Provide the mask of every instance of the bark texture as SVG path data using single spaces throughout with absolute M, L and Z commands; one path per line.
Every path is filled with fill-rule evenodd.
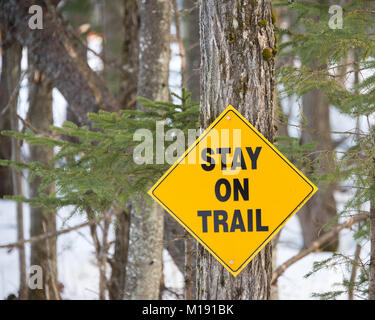
M 140 19 L 139 4 L 138 0 L 133 1 L 123 0 L 123 30 L 125 31 L 123 34 L 122 63 L 123 69 L 120 95 L 121 109 L 134 108 L 137 89 L 137 85 L 139 50 L 139 39 Z M 115 244 L 113 257 L 110 261 L 112 269 L 111 275 L 108 286 L 109 292 L 109 296 L 111 300 L 122 300 L 125 294 L 126 270 L 128 256 L 131 206 L 129 203 L 127 210 L 117 209 L 115 224 Z
M 148 0 L 141 1 L 140 10 L 141 21 L 140 32 L 139 68 L 137 92 L 137 96 L 141 96 L 153 100 L 157 100 L 161 101 L 169 99 L 169 89 L 168 85 L 169 73 L 170 45 L 171 6 L 170 1 L 166 0 L 153 1 Z
M 76 38 L 71 33 L 61 26 L 61 20 L 46 8 L 44 1 L 28 0 L 0 0 L 0 27 L 7 26 L 12 26 L 11 30 L 12 34 L 23 46 L 28 48 L 28 51 L 34 65 L 48 77 L 54 87 L 58 88 L 69 103 L 70 107 L 76 112 L 81 123 L 87 122 L 86 117 L 86 113 L 96 111 L 99 107 L 103 109 L 113 110 L 117 103 L 103 82 L 89 67 L 86 62 L 86 58 L 80 56 L 81 51 L 75 47 L 73 39 Z M 28 28 L 28 23 L 30 16 L 28 9 L 32 4 L 37 4 L 43 6 L 43 29 L 35 31 Z
M 9 108 L 6 110 L 9 99 L 7 85 L 9 74 L 6 69 L 5 56 L 5 51 L 6 49 L 3 44 L 1 48 L 2 56 L 2 64 L 0 80 L 0 131 L 5 130 L 11 130 L 11 114 Z M 12 173 L 9 167 L 0 166 L 0 199 L 5 195 L 13 195 Z M 0 159 L 9 160 L 11 159 L 11 141 L 10 137 L 0 135 Z M 2 41 L 6 41 L 6 34 L 4 30 L 0 33 Z
M 185 267 L 184 274 L 185 278 L 184 281 L 185 285 L 184 296 L 185 300 L 196 300 L 196 280 L 197 258 L 197 248 L 198 244 L 196 240 L 189 234 L 185 231 Z
M 329 104 L 323 92 L 315 90 L 307 94 L 303 98 L 303 113 L 307 123 L 306 128 L 302 131 L 301 142 L 303 144 L 314 142 L 318 142 L 317 151 L 321 151 L 321 154 L 315 153 L 310 157 L 313 162 L 318 155 L 322 158 L 317 169 L 319 175 L 324 175 L 329 171 L 333 162 L 330 155 L 334 148 L 331 136 L 330 115 Z M 302 229 L 305 248 L 309 248 L 316 239 L 325 234 L 324 227 L 329 222 L 334 219 L 337 213 L 334 195 L 335 185 L 331 184 L 327 186 L 321 185 L 317 193 L 301 210 L 298 216 L 300 220 Z M 338 246 L 338 234 L 334 239 L 322 246 L 322 250 L 335 251 Z
M 184 18 L 184 31 L 186 58 L 186 83 L 187 87 L 192 94 L 192 101 L 199 101 L 200 97 L 200 50 L 199 27 L 199 9 L 196 0 L 183 0 L 183 8 L 189 12 Z
M 122 109 L 131 108 L 135 108 L 135 99 L 137 91 L 138 72 L 139 60 L 139 43 L 140 21 L 140 15 L 139 0 L 127 1 L 129 0 L 124 0 L 124 15 L 123 19 L 124 29 L 124 37 L 122 57 L 122 65 L 124 74 L 122 78 L 122 91 L 120 94 L 121 99 L 120 100 Z
M 200 101 L 200 48 L 199 25 L 199 11 L 198 2 L 193 0 L 183 0 L 183 7 L 188 13 L 184 18 L 184 37 L 186 57 L 186 85 L 188 89 L 192 94 L 192 101 Z M 185 300 L 191 300 L 195 299 L 196 287 L 196 269 L 197 241 L 189 234 L 185 232 L 185 293 Z
M 244 0 L 218 1 L 208 0 L 200 2 L 200 34 L 201 56 L 201 126 L 206 127 L 230 104 L 232 105 L 272 142 L 274 136 L 273 117 L 274 61 L 272 53 L 275 39 L 271 14 L 271 4 L 269 0 L 248 1 Z M 269 299 L 270 295 L 272 260 L 272 244 L 268 244 L 248 265 L 235 279 L 216 259 L 200 245 L 198 251 L 197 299 Z M 260 26 L 260 20 L 267 21 L 266 25 Z
M 143 197 L 145 196 L 140 194 L 138 204 L 133 207 L 131 214 L 130 243 L 127 268 L 125 298 L 130 299 L 158 299 L 162 272 L 163 229 L 164 217 L 164 212 L 160 206 L 155 203 L 150 207 Z M 140 33 L 140 44 L 139 69 L 137 91 L 137 96 L 142 96 L 152 100 L 165 101 L 169 100 L 168 80 L 169 76 L 170 40 L 171 7 L 169 0 L 162 0 L 156 1 L 146 0 L 141 2 L 140 9 L 141 22 Z
M 369 277 L 369 300 L 375 300 L 375 204 L 372 200 L 371 202 L 370 215 L 370 258 Z
M 84 13 L 69 12 L 65 14 L 66 17 L 69 22 L 74 30 L 78 30 L 80 25 L 82 24 L 82 21 L 86 21 L 91 22 L 89 15 L 92 13 L 89 11 Z M 79 51 L 79 55 L 82 61 L 87 61 L 87 38 L 81 38 L 80 40 L 81 46 L 78 39 L 74 39 L 75 46 Z M 73 106 L 68 104 L 66 111 L 66 120 L 75 123 L 76 125 L 80 125 L 80 119 L 77 111 L 73 107 Z M 69 141 L 73 141 L 78 142 L 77 139 L 70 137 L 64 137 Z
M 105 0 L 100 3 L 101 13 L 101 25 L 103 29 L 103 46 L 101 55 L 104 59 L 103 72 L 103 78 L 107 86 L 113 94 L 118 94 L 121 83 L 121 69 L 115 67 L 115 62 L 121 60 L 116 58 L 121 56 L 121 48 L 122 38 L 125 33 L 123 29 L 122 8 L 123 3 L 121 1 Z M 132 0 L 127 2 L 134 3 Z M 137 34 L 132 36 L 137 36 Z
M 21 69 L 22 47 L 11 34 L 10 29 L 6 26 L 2 28 L 2 36 L 4 37 L 2 45 L 2 72 L 1 93 L 2 91 L 0 110 L 8 110 L 9 114 L 9 121 L 10 129 L 14 131 L 19 131 L 17 114 L 18 110 L 18 100 L 21 77 Z M 25 248 L 23 244 L 18 247 L 19 279 L 19 289 L 18 296 L 20 300 L 27 299 L 28 290 L 27 285 Z M 23 208 L 22 203 L 16 203 L 17 229 L 17 240 L 22 242 L 24 238 L 23 213 Z M 11 192 L 15 195 L 22 195 L 22 182 L 21 173 L 12 168 L 11 171 L 11 176 L 13 191 Z M 17 161 L 21 161 L 20 141 L 14 138 L 10 138 L 10 160 Z
M 43 289 L 29 290 L 29 299 L 36 300 L 53 300 L 60 299 L 59 287 L 57 277 L 57 261 L 56 238 L 52 237 L 44 241 L 34 242 L 31 245 L 30 265 L 39 265 L 43 271 Z M 29 100 L 28 121 L 36 128 L 44 132 L 48 132 L 51 125 L 53 124 L 52 100 L 52 85 L 39 70 L 32 72 L 29 78 Z M 53 211 L 49 211 L 40 207 L 30 209 L 30 237 L 56 231 L 56 213 Z M 35 161 L 48 165 L 53 158 L 53 149 L 42 146 L 30 146 L 30 161 Z M 41 192 L 48 194 L 54 192 L 54 186 L 52 185 L 41 191 L 39 189 L 41 182 L 40 177 L 36 177 L 30 184 L 30 197 L 38 197 Z
M 165 247 L 176 265 L 181 273 L 184 274 L 185 264 L 185 246 L 184 241 L 185 235 L 185 231 L 176 221 L 173 217 L 168 214 L 165 214 L 164 219 L 164 237 Z
M 130 217 L 130 210 L 131 206 L 129 206 L 129 210 L 125 211 L 121 209 L 115 209 L 119 211 L 116 215 L 115 226 L 115 235 L 114 252 L 113 256 L 111 260 L 109 260 L 112 269 L 110 278 L 108 282 L 108 288 L 109 296 L 110 300 L 122 300 L 124 296 L 125 292 L 126 272 L 126 267 L 128 255 L 129 243 Z

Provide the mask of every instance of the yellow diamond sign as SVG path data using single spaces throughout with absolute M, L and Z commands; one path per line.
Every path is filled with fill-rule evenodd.
M 237 276 L 241 271 L 318 189 L 296 168 L 258 131 L 233 107 L 229 106 L 171 167 L 150 190 L 149 194 L 161 205 L 217 259 L 232 275 Z

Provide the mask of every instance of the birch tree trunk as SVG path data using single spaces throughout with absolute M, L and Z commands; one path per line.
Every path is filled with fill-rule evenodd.
M 233 106 L 272 142 L 274 136 L 273 115 L 274 64 L 273 51 L 275 43 L 270 0 L 232 0 L 228 1 L 200 0 L 200 7 L 201 82 L 201 124 L 205 129 L 229 104 Z M 268 244 L 248 265 L 235 279 L 212 255 L 200 245 L 198 251 L 197 299 L 268 299 L 270 295 L 270 286 L 272 263 L 272 244 Z
M 57 276 L 57 259 L 56 238 L 52 237 L 43 241 L 33 242 L 31 245 L 30 265 L 37 265 L 41 267 L 43 272 L 43 289 L 34 289 L 29 291 L 29 299 L 36 300 L 53 300 L 60 299 Z M 34 70 L 29 78 L 29 102 L 28 121 L 36 128 L 44 132 L 49 132 L 49 127 L 53 124 L 52 101 L 52 85 L 39 70 Z M 56 213 L 39 207 L 30 208 L 30 237 L 46 233 L 56 231 Z M 53 149 L 41 146 L 30 146 L 30 160 L 39 162 L 48 165 L 53 158 Z M 39 189 L 41 182 L 40 176 L 30 182 L 30 197 L 39 197 Z M 41 192 L 48 194 L 52 193 L 55 186 L 51 185 Z
M 125 299 L 159 299 L 159 294 L 162 269 L 163 232 L 164 212 L 160 206 L 156 204 L 151 206 L 144 200 L 145 195 L 139 195 L 139 201 L 133 208 L 131 213 L 130 240 L 126 277 Z M 137 89 L 137 96 L 142 96 L 152 100 L 169 101 L 169 92 L 168 83 L 169 73 L 171 7 L 169 0 L 154 1 L 150 0 L 143 0 L 140 5 L 141 24 L 140 31 L 140 46 L 139 71 Z

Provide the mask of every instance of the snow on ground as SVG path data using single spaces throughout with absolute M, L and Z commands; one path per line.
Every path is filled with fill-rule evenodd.
M 99 275 L 95 258 L 94 250 L 88 226 L 87 227 L 59 236 L 58 241 L 58 277 L 60 282 L 65 286 L 62 295 L 63 299 L 98 299 L 98 285 Z M 0 249 L 0 300 L 5 298 L 12 293 L 17 293 L 19 281 L 18 276 L 18 257 L 16 248 L 11 251 L 4 249 Z M 0 244 L 12 243 L 16 241 L 17 228 L 16 217 L 16 205 L 13 201 L 5 200 L 0 200 Z M 164 250 L 163 255 L 165 266 L 164 273 L 166 286 L 174 292 L 182 295 L 183 278 L 177 267 L 166 250 Z M 66 228 L 77 225 L 85 221 L 84 217 L 76 215 L 66 220 L 70 216 L 71 208 L 67 208 L 63 210 L 60 210 L 57 217 L 58 229 Z M 23 205 L 25 221 L 25 238 L 29 238 L 29 209 L 28 205 Z M 165 299 L 175 299 L 175 295 L 171 293 L 167 292 L 163 295 Z M 26 245 L 27 262 L 29 259 L 29 245 Z M 113 233 L 110 233 L 110 237 L 113 237 Z
M 63 299 L 98 299 L 98 282 L 99 276 L 95 261 L 95 256 L 88 227 L 58 237 L 58 263 L 59 281 L 64 284 Z M 348 277 L 348 271 L 342 268 L 321 271 L 307 279 L 303 276 L 311 270 L 313 263 L 329 257 L 331 253 L 312 253 L 291 266 L 279 279 L 279 298 L 295 300 L 300 299 L 311 299 L 312 293 L 331 291 L 336 283 L 341 282 L 344 276 Z M 11 293 L 16 293 L 18 286 L 18 269 L 17 250 L 8 251 L 1 248 L 0 253 L 0 299 L 4 299 Z M 302 240 L 298 217 L 294 216 L 286 225 L 281 232 L 277 253 L 277 264 L 279 265 L 299 252 L 302 245 Z M 8 243 L 16 240 L 16 206 L 12 201 L 0 200 L 0 244 Z M 163 251 L 165 283 L 167 287 L 180 294 L 182 294 L 183 278 L 167 251 Z M 58 228 L 64 228 L 84 222 L 84 217 L 77 215 L 65 222 L 70 213 L 70 208 L 58 211 Z M 339 251 L 352 256 L 355 249 L 355 243 L 352 237 L 352 232 L 347 230 L 341 233 Z M 29 226 L 29 211 L 28 206 L 24 204 L 25 228 L 25 237 L 29 236 L 27 231 Z M 175 295 L 169 292 L 164 292 L 163 299 L 175 299 Z M 369 245 L 365 244 L 362 253 L 363 258 L 369 253 Z M 27 256 L 29 256 L 29 251 L 27 246 Z
M 306 299 L 312 299 L 312 293 L 321 293 L 334 290 L 340 288 L 334 285 L 343 281 L 344 276 L 348 278 L 348 271 L 342 268 L 326 269 L 320 271 L 307 278 L 303 277 L 312 270 L 314 261 L 321 261 L 331 256 L 331 253 L 323 252 L 318 252 L 310 254 L 289 267 L 282 276 L 278 279 L 279 293 L 279 299 L 297 300 Z M 277 248 L 277 264 L 278 266 L 298 253 L 302 245 L 301 229 L 299 225 L 298 217 L 294 216 L 286 225 L 281 232 L 280 242 Z M 354 253 L 355 246 L 351 232 L 343 232 L 340 237 L 340 241 L 344 242 L 340 246 L 339 251 L 350 255 Z M 347 299 L 344 295 L 342 298 Z
M 312 299 L 312 293 L 320 293 L 343 289 L 337 284 L 350 277 L 350 270 L 343 266 L 339 266 L 332 268 L 322 270 L 307 278 L 303 277 L 312 270 L 314 262 L 321 261 L 331 257 L 332 253 L 324 252 L 314 252 L 300 260 L 288 268 L 278 281 L 279 289 L 279 298 L 291 300 Z M 277 249 L 277 267 L 298 253 L 302 247 L 303 241 L 301 234 L 301 228 L 298 219 L 298 213 L 288 221 L 283 229 L 282 229 Z M 354 232 L 345 228 L 340 234 L 338 252 L 349 256 L 353 256 L 355 251 L 356 243 L 353 237 Z M 347 193 L 335 192 L 336 203 L 339 211 L 343 209 L 343 205 L 348 199 L 349 195 Z M 361 259 L 367 259 L 370 248 L 369 243 L 362 243 Z M 347 299 L 347 296 L 343 295 L 338 299 Z
M 74 232 L 62 235 L 58 239 L 58 263 L 59 281 L 64 284 L 63 298 L 68 299 L 97 299 L 98 295 L 98 271 L 95 265 L 95 258 L 88 228 L 87 227 Z M 18 274 L 18 258 L 16 248 L 10 251 L 5 249 L 0 249 L 0 299 L 6 298 L 9 294 L 17 292 L 19 283 Z M 0 200 L 0 244 L 10 243 L 16 241 L 17 226 L 16 221 L 16 204 L 12 201 Z M 178 285 L 180 288 L 183 280 L 181 275 L 166 251 L 164 253 L 166 285 L 178 291 Z M 29 214 L 28 206 L 24 204 L 25 230 L 25 237 L 28 238 Z M 76 215 L 64 224 L 64 228 L 81 223 L 83 219 Z M 58 220 L 58 227 L 61 228 L 64 219 L 61 218 L 69 216 L 69 210 L 64 211 L 60 210 Z M 27 261 L 29 256 L 28 244 L 26 247 Z M 164 298 L 173 298 L 169 294 Z
M 93 244 L 88 227 L 86 227 L 73 232 L 63 235 L 58 238 L 58 264 L 59 281 L 64 284 L 63 298 L 68 299 L 98 299 L 99 277 L 99 272 L 97 267 Z M 70 215 L 69 210 L 59 210 L 58 224 L 61 229 L 63 223 L 65 228 L 76 225 L 88 220 L 83 217 L 78 215 L 74 216 L 64 223 L 63 219 Z
M 184 279 L 183 276 L 174 262 L 172 258 L 169 254 L 167 250 L 163 249 L 164 276 L 165 286 L 173 292 L 163 292 L 163 299 L 167 300 L 172 299 L 176 299 L 176 295 L 174 293 L 178 294 L 181 297 L 183 294 Z
M 67 299 L 97 299 L 98 277 L 98 271 L 95 265 L 95 258 L 88 228 L 84 228 L 78 231 L 63 235 L 58 238 L 58 263 L 59 281 L 63 283 L 64 287 L 63 297 Z M 18 284 L 18 258 L 16 248 L 9 252 L 2 248 L 0 251 L 0 299 L 6 298 L 9 294 L 17 292 Z M 17 226 L 16 221 L 16 204 L 12 201 L 0 200 L 0 243 L 3 244 L 16 241 Z M 29 209 L 28 205 L 24 205 L 25 229 L 25 238 L 29 238 Z M 84 222 L 83 217 L 75 216 L 65 223 L 64 228 Z M 68 210 L 64 211 L 60 210 L 58 219 L 58 228 L 62 227 L 64 220 L 62 217 L 66 217 L 70 214 Z M 27 262 L 29 259 L 29 244 L 26 248 Z
M 0 249 L 0 299 L 6 298 L 11 293 L 16 293 L 18 288 L 19 281 L 18 280 L 18 267 L 17 250 L 8 251 L 7 249 Z M 17 241 L 16 240 L 17 229 L 16 218 L 16 206 L 14 202 L 10 201 L 0 200 L 0 243 L 3 244 Z M 28 237 L 27 232 L 24 237 Z M 27 213 L 24 220 L 28 217 Z

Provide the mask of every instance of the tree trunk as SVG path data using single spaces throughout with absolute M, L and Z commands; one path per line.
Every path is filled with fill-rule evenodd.
M 124 67 L 121 85 L 120 98 L 121 109 L 134 108 L 137 89 L 138 64 L 139 48 L 139 39 L 140 17 L 138 0 L 134 1 L 123 0 L 123 28 L 124 32 L 123 37 L 124 38 L 122 52 L 122 64 Z M 109 296 L 111 300 L 119 300 L 123 299 L 125 294 L 126 272 L 129 244 L 130 217 L 131 207 L 129 203 L 128 210 L 114 209 L 119 212 L 115 215 L 116 219 L 115 224 L 115 245 L 113 257 L 111 261 L 112 271 L 108 286 L 109 292 Z
M 113 94 L 118 94 L 121 87 L 121 74 L 122 70 L 115 68 L 112 62 L 117 61 L 120 63 L 121 51 L 122 38 L 125 33 L 129 36 L 137 37 L 137 34 L 128 34 L 129 30 L 124 31 L 123 28 L 124 27 L 122 14 L 121 10 L 123 9 L 123 3 L 119 1 L 105 0 L 100 2 L 101 14 L 101 24 L 103 31 L 103 43 L 102 56 L 104 59 L 103 72 L 103 78 L 107 86 Z M 126 1 L 129 2 L 128 6 L 134 6 L 137 1 Z
M 108 282 L 108 286 L 109 296 L 110 300 L 122 300 L 125 293 L 126 271 L 127 260 L 128 256 L 129 244 L 130 216 L 130 210 L 131 206 L 129 206 L 129 210 L 117 209 L 119 211 L 115 215 L 116 218 L 115 223 L 115 234 L 114 253 L 112 259 L 110 260 L 111 268 L 112 269 L 110 279 Z
M 139 40 L 140 18 L 140 14 L 139 1 L 137 0 L 132 1 L 124 0 L 124 15 L 123 19 L 124 29 L 124 37 L 122 57 L 122 63 L 124 71 L 124 75 L 122 78 L 122 91 L 120 94 L 121 98 L 120 100 L 122 109 L 135 108 L 135 101 L 137 90 L 137 85 L 139 62 Z
M 140 195 L 137 205 L 133 207 L 131 215 L 130 242 L 126 278 L 125 299 L 158 299 L 162 272 L 163 229 L 164 217 L 164 212 L 160 206 L 154 203 L 151 207 L 143 200 L 144 195 Z M 154 1 L 146 0 L 141 2 L 140 9 L 141 20 L 140 35 L 140 50 L 139 71 L 137 89 L 137 96 L 142 96 L 152 100 L 169 101 L 169 92 L 168 83 L 169 73 L 171 7 L 169 0 Z M 137 108 L 142 108 L 139 104 Z
M 317 151 L 324 151 L 318 156 L 322 157 L 318 165 L 319 167 L 315 169 L 320 176 L 325 174 L 331 170 L 332 160 L 332 152 L 334 148 L 331 135 L 330 114 L 330 106 L 326 95 L 321 90 L 313 90 L 303 96 L 302 100 L 303 108 L 303 114 L 307 122 L 306 126 L 302 132 L 301 139 L 302 144 L 313 142 L 318 142 Z M 336 204 L 334 196 L 335 184 L 323 185 L 318 185 L 319 189 L 313 198 L 303 207 L 298 216 L 301 224 L 303 235 L 305 248 L 311 247 L 312 243 L 326 233 L 323 229 L 325 225 L 335 218 L 337 213 L 336 208 Z M 336 251 L 338 247 L 338 234 L 328 243 L 323 244 L 321 249 L 328 251 Z M 311 62 L 310 67 L 315 70 L 321 70 L 327 68 L 326 64 L 320 64 L 315 60 Z M 318 154 L 316 152 L 310 157 L 311 161 L 316 160 Z M 321 0 L 316 0 L 316 4 L 322 5 L 327 1 Z M 319 16 L 312 16 L 315 22 L 319 22 Z
M 165 214 L 164 221 L 164 235 L 165 249 L 167 249 L 174 262 L 178 268 L 180 272 L 184 275 L 186 274 L 185 261 L 185 251 L 186 253 L 185 244 L 185 239 L 187 236 L 187 234 L 181 225 L 173 218 L 169 214 Z M 174 21 L 176 31 L 175 32 L 175 40 L 179 47 L 179 52 L 181 59 L 181 88 L 186 87 L 186 61 L 185 48 L 183 39 L 181 31 L 181 15 L 178 4 L 177 0 L 173 0 L 171 1 L 173 9 Z M 162 284 L 162 288 L 165 288 L 164 284 Z
M 199 22 L 199 9 L 197 5 L 197 1 L 193 0 L 183 0 L 183 8 L 189 12 L 184 18 L 184 41 L 186 44 L 185 48 L 186 54 L 186 66 L 187 64 L 186 73 L 186 82 L 187 88 L 192 94 L 192 101 L 199 101 L 200 97 L 200 55 Z
M 81 44 L 85 45 L 79 45 L 78 40 L 79 39 L 75 39 L 77 50 L 79 50 L 79 55 L 81 60 L 87 62 L 87 48 L 88 44 L 87 41 L 87 37 L 83 37 L 79 34 L 78 30 L 80 25 L 82 25 L 82 21 L 86 21 L 91 22 L 92 20 L 92 14 L 93 16 L 92 9 L 84 12 L 80 12 L 72 11 L 65 13 L 66 18 L 70 23 L 73 29 L 81 36 L 80 38 Z M 66 110 L 66 120 L 75 123 L 76 125 L 80 125 L 79 112 L 80 111 L 74 110 L 74 106 L 69 103 L 68 102 Z M 64 137 L 67 141 L 78 142 L 78 140 L 74 138 L 70 137 Z
M 3 54 L 2 60 L 2 64 L 0 82 L 0 131 L 5 130 L 10 130 L 11 128 L 10 110 L 5 110 L 9 99 L 8 95 L 7 82 L 7 78 L 9 75 L 4 68 L 4 63 L 5 57 Z M 13 195 L 12 172 L 10 167 L 0 166 L 0 199 L 5 195 Z M 11 160 L 11 138 L 6 136 L 0 135 L 0 159 L 7 160 Z M 7 34 L 3 31 L 0 35 L 0 39 L 4 41 Z M 3 53 L 6 48 L 2 48 Z
M 164 237 L 165 247 L 176 265 L 181 273 L 184 274 L 185 264 L 185 246 L 184 241 L 185 235 L 185 231 L 180 224 L 178 224 L 174 218 L 167 213 L 164 217 Z
M 37 265 L 41 267 L 43 272 L 43 289 L 34 289 L 29 291 L 29 299 L 36 300 L 55 300 L 60 299 L 60 295 L 58 285 L 56 238 L 52 237 L 44 241 L 34 242 L 31 245 L 30 265 Z M 39 70 L 35 70 L 29 77 L 29 101 L 28 120 L 35 128 L 48 133 L 50 125 L 53 125 L 52 98 L 52 85 Z M 30 208 L 30 237 L 46 233 L 56 231 L 56 213 L 40 207 Z M 34 161 L 48 165 L 53 158 L 53 149 L 42 146 L 30 146 L 30 161 Z M 40 194 L 39 188 L 41 183 L 40 177 L 36 177 L 30 184 L 30 197 L 38 197 Z M 40 192 L 48 194 L 54 192 L 54 185 L 50 186 Z
M 184 294 L 185 300 L 196 300 L 196 279 L 197 257 L 197 248 L 198 244 L 196 240 L 192 236 L 186 232 L 185 239 L 185 260 L 184 281 L 185 287 Z
M 374 201 L 371 201 L 370 208 L 370 257 L 369 278 L 369 300 L 375 300 L 375 205 Z
M 264 0 L 253 1 L 239 0 L 221 1 L 208 0 L 200 2 L 200 30 L 201 60 L 201 126 L 206 128 L 230 103 L 259 130 L 268 140 L 273 141 L 274 134 L 273 119 L 274 61 L 272 53 L 275 43 L 270 0 Z M 235 279 L 208 251 L 199 245 L 198 256 L 197 294 L 198 299 L 269 299 L 270 291 L 272 260 L 272 250 L 270 242 L 242 271 Z M 262 20 L 267 21 L 266 25 L 261 26 L 257 24 Z
M 108 110 L 117 110 L 117 102 L 104 83 L 92 69 L 86 64 L 86 58 L 82 59 L 81 54 L 83 48 L 77 48 L 77 43 L 76 38 L 68 28 L 63 26 L 60 17 L 46 8 L 44 1 L 30 0 L 0 0 L 0 27 L 13 26 L 11 30 L 12 34 L 23 46 L 27 48 L 34 65 L 48 77 L 54 87 L 58 88 L 68 102 L 70 107 L 75 111 L 81 123 L 88 123 L 86 116 L 87 112 L 93 112 L 100 108 Z M 28 23 L 30 16 L 27 9 L 33 4 L 37 4 L 43 6 L 43 29 L 35 31 L 28 28 Z
M 326 97 L 322 91 L 314 90 L 303 96 L 303 113 L 307 123 L 306 128 L 302 131 L 301 142 L 303 144 L 314 142 L 318 142 L 317 151 L 323 151 L 319 156 L 323 157 L 319 163 L 319 168 L 316 169 L 320 176 L 328 172 L 333 161 L 330 155 L 334 148 L 331 137 L 331 133 L 329 104 Z M 304 247 L 307 248 L 311 246 L 313 242 L 325 233 L 324 226 L 336 217 L 337 212 L 336 209 L 336 203 L 334 197 L 335 184 L 331 184 L 327 186 L 319 186 L 320 190 L 316 194 L 301 210 L 298 216 L 300 220 L 303 233 Z M 331 241 L 323 245 L 321 249 L 329 251 L 335 251 L 338 246 L 338 235 Z M 314 155 L 310 157 L 311 161 L 315 161 L 318 153 L 314 153 Z
M 186 84 L 187 88 L 192 94 L 191 101 L 199 101 L 200 97 L 200 50 L 199 27 L 199 8 L 196 1 L 192 0 L 183 0 L 183 7 L 188 13 L 184 18 L 184 41 L 186 44 L 185 48 L 186 56 Z M 196 271 L 197 241 L 191 235 L 186 232 L 185 245 L 185 300 L 194 300 L 196 291 Z
M 2 80 L 1 85 L 2 89 L 2 93 L 0 110 L 9 109 L 10 129 L 14 131 L 19 131 L 18 124 L 18 119 L 17 115 L 19 90 L 21 78 L 21 66 L 22 48 L 16 40 L 11 35 L 8 28 L 3 28 L 2 33 L 6 45 L 2 46 Z M 25 248 L 23 244 L 19 246 L 18 254 L 19 260 L 19 299 L 27 299 L 27 290 L 26 265 Z M 21 242 L 24 238 L 23 213 L 23 207 L 22 203 L 17 202 L 16 206 L 17 216 L 17 240 Z M 11 171 L 11 176 L 14 195 L 22 195 L 22 182 L 21 173 L 12 168 Z M 11 160 L 16 161 L 21 161 L 20 141 L 12 137 L 10 141 L 11 155 Z

